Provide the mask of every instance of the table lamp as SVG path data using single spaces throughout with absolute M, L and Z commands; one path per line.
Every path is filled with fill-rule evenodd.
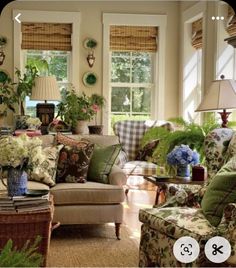
M 42 134 L 47 134 L 47 128 L 49 124 L 53 121 L 54 115 L 55 105 L 52 103 L 47 103 L 47 101 L 56 101 L 61 99 L 61 97 L 58 85 L 55 76 L 44 76 L 40 77 L 35 78 L 35 84 L 33 88 L 32 87 L 32 92 L 30 98 L 32 100 L 45 101 L 45 103 L 38 103 L 36 106 L 36 116 L 40 119 L 42 123 L 41 128 Z
M 221 80 L 214 80 L 207 91 L 202 101 L 198 107 L 195 112 L 210 111 L 219 110 L 223 110 L 223 112 L 218 112 L 221 116 L 222 121 L 222 125 L 220 125 L 224 128 L 227 127 L 228 120 L 228 116 L 232 113 L 230 112 L 226 112 L 226 109 L 232 109 L 236 108 L 236 83 L 234 80 L 228 79 L 224 79 L 224 75 L 221 75 Z

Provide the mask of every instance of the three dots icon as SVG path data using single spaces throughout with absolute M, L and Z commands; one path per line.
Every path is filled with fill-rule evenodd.
M 215 20 L 224 20 L 224 16 L 215 16 L 217 17 L 213 16 L 210 18 L 214 21 Z

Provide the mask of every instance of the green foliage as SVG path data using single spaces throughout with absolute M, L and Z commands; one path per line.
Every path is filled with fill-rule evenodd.
M 14 83 L 12 79 L 8 76 L 6 80 L 1 83 L 0 84 L 0 102 L 6 105 L 8 109 L 10 109 L 14 112 L 16 111 L 15 110 L 13 106 L 16 102 L 19 106 L 21 115 L 24 115 L 24 103 L 25 97 L 30 95 L 35 79 L 38 75 L 37 69 L 34 67 L 27 65 L 26 64 L 24 73 L 22 76 L 22 72 L 18 69 L 17 68 L 15 73 L 17 78 L 18 78 L 18 82 Z M 5 112 L 6 114 L 7 110 L 6 108 Z
M 19 250 L 15 248 L 13 248 L 13 243 L 11 239 L 9 239 L 7 243 L 2 250 L 0 254 L 0 267 L 38 267 L 42 264 L 43 260 L 43 258 L 42 254 L 38 253 L 37 250 L 39 244 L 41 240 L 41 236 L 37 236 L 34 242 L 30 247 L 29 244 L 30 240 L 27 240 L 22 249 Z
M 213 119 L 203 123 L 201 126 L 193 122 L 188 122 L 181 118 L 173 118 L 168 120 L 172 122 L 177 126 L 178 130 L 171 132 L 161 127 L 157 127 L 149 129 L 144 136 L 141 142 L 142 146 L 143 146 L 150 141 L 156 139 L 160 139 L 159 144 L 155 150 L 153 154 L 153 161 L 158 163 L 160 165 L 167 165 L 166 160 L 167 154 L 173 150 L 175 146 L 183 144 L 189 145 L 190 149 L 195 149 L 200 155 L 200 161 L 203 162 L 204 158 L 203 145 L 206 134 L 210 131 L 220 126 Z
M 74 127 L 76 126 L 78 120 L 91 120 L 96 114 L 100 108 L 104 105 L 105 100 L 102 96 L 95 94 L 94 94 L 90 97 L 85 95 L 85 93 L 81 93 L 83 94 L 78 96 L 74 90 L 62 90 L 62 101 L 57 105 L 58 109 L 58 113 L 56 117 L 61 117 L 63 121 L 64 121 L 71 126 Z
M 38 75 L 38 71 L 36 67 L 28 65 L 26 65 L 24 74 L 22 76 L 22 72 L 18 69 L 17 68 L 15 73 L 18 79 L 18 83 L 16 84 L 15 95 L 12 97 L 15 97 L 16 101 L 20 107 L 20 111 L 21 115 L 24 115 L 25 114 L 24 107 L 24 103 L 25 97 L 30 95 L 33 87 L 35 83 L 35 79 Z

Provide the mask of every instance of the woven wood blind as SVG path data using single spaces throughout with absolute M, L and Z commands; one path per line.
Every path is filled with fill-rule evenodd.
M 27 23 L 23 22 L 21 25 L 22 37 L 22 42 L 21 47 L 22 49 L 45 50 L 52 50 L 71 51 L 72 49 L 71 42 L 72 24 L 50 23 Z
M 117 26 L 115 25 L 110 27 L 110 50 L 115 51 L 133 51 L 152 52 L 156 52 L 157 50 L 157 45 L 158 29 L 157 27 L 145 26 Z
M 196 49 L 201 49 L 203 44 L 202 31 L 202 18 L 198 20 L 193 22 L 192 25 L 192 46 Z
M 228 6 L 228 12 L 226 30 L 228 32 L 229 36 L 235 36 L 236 34 L 236 16 L 234 11 L 232 7 L 230 6 Z

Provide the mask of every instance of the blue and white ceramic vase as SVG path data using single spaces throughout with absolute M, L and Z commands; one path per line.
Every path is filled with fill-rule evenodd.
M 190 179 L 190 169 L 189 165 L 177 165 L 177 172 L 176 177 L 179 178 L 186 179 Z
M 26 172 L 16 168 L 11 167 L 8 171 L 7 184 L 8 196 L 15 196 L 24 195 L 27 191 L 27 174 Z

